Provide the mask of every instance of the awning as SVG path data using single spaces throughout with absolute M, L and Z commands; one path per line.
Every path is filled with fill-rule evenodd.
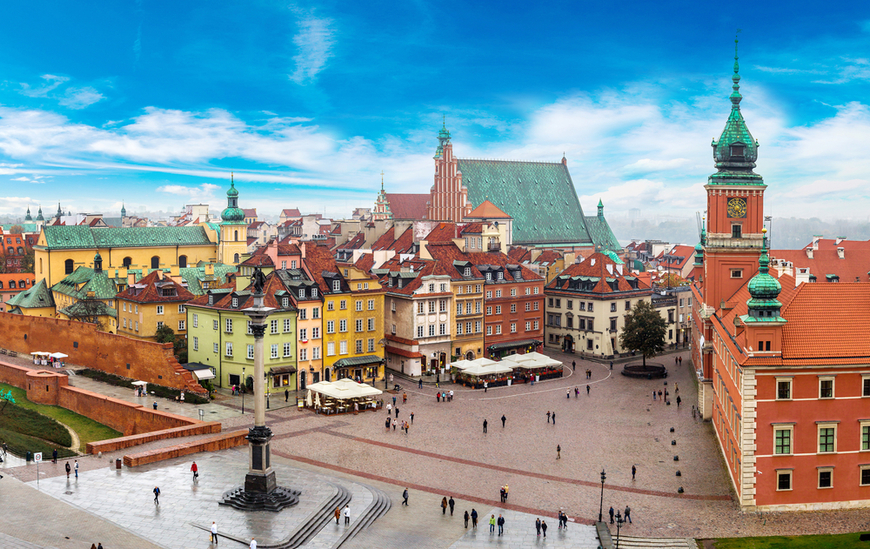
M 297 368 L 289 365 L 283 366 L 275 367 L 271 368 L 269 372 L 272 374 L 292 374 L 297 372 Z
M 210 366 L 201 363 L 193 362 L 182 365 L 185 369 L 191 372 L 199 380 L 204 380 L 213 379 L 216 377 Z
M 67 358 L 69 355 L 59 352 L 54 352 L 56 353 L 51 353 L 49 356 L 52 358 Z
M 366 356 L 345 358 L 339 360 L 334 363 L 333 368 L 335 369 L 355 367 L 368 365 L 377 363 L 378 364 L 383 363 L 384 359 L 375 355 L 368 355 Z
M 510 342 L 506 342 L 498 343 L 488 346 L 489 351 L 497 351 L 517 348 L 531 346 L 539 345 L 543 342 L 533 339 L 525 339 Z
M 345 400 L 355 398 L 370 397 L 382 394 L 382 391 L 363 383 L 358 383 L 348 378 L 344 378 L 334 382 L 324 381 L 308 385 L 308 389 L 318 395 L 320 394 L 341 400 Z
M 426 357 L 421 353 L 407 350 L 387 345 L 384 347 L 386 352 L 408 358 L 415 358 L 422 359 Z
M 202 370 L 194 370 L 193 372 L 195 376 L 196 376 L 198 380 L 206 380 L 213 379 L 217 376 L 209 369 L 204 369 Z
M 131 385 L 138 386 L 147 386 L 148 382 L 142 381 L 135 381 L 131 383 L 133 384 Z

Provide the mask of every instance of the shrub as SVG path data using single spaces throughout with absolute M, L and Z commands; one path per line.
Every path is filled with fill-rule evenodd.
M 1 409 L 0 414 L 0 427 L 8 431 L 12 431 L 31 436 L 51 442 L 61 446 L 69 447 L 72 443 L 72 438 L 68 430 L 56 420 L 42 415 L 35 411 L 23 408 L 7 401 L 5 406 L 0 405 Z
M 58 449 L 58 454 L 59 458 L 65 458 L 78 455 L 75 452 L 66 448 L 58 448 L 49 444 L 47 442 L 16 432 L 0 428 L 0 441 L 5 442 L 8 446 L 9 452 L 24 459 L 27 451 L 34 452 L 42 452 L 44 460 L 50 460 L 54 449 Z

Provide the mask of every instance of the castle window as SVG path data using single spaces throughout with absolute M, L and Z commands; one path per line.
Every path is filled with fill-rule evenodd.
M 73 272 L 74 268 L 74 261 L 71 259 L 67 259 L 65 262 L 65 274 L 70 274 Z
M 132 258 L 128 256 L 123 259 L 122 264 L 123 268 L 128 268 L 131 266 L 132 262 Z
M 180 268 L 186 268 L 187 266 L 187 256 L 185 255 L 180 255 L 178 259 L 178 263 Z
M 732 238 L 742 238 L 742 225 L 740 224 L 732 224 Z
M 741 269 L 731 269 L 730 272 L 730 277 L 733 279 L 738 279 L 743 278 L 743 270 Z
M 777 491 L 788 491 L 792 490 L 792 470 L 791 469 L 787 470 L 776 470 L 777 484 Z
M 159 268 L 159 263 L 160 261 L 159 256 L 153 256 L 151 259 L 151 269 L 155 269 Z
M 237 264 L 238 262 L 239 264 L 240 257 L 238 253 L 237 252 L 234 256 L 233 262 Z

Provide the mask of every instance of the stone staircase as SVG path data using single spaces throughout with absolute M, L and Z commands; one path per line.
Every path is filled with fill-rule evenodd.
M 698 546 L 694 540 L 690 538 L 647 538 L 619 535 L 619 545 L 620 549 L 697 549 Z
M 352 538 L 362 530 L 367 528 L 379 518 L 387 513 L 390 509 L 392 505 L 391 499 L 387 494 L 380 490 L 370 486 L 366 487 L 372 492 L 373 500 L 364 511 L 344 534 L 339 539 L 332 547 L 332 549 L 338 549 L 347 541 Z

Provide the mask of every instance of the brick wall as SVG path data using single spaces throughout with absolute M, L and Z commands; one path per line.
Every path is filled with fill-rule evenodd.
M 62 387 L 59 393 L 58 405 L 90 418 L 121 432 L 125 435 L 133 435 L 200 423 L 193 419 L 144 407 L 140 405 L 109 397 L 74 387 Z
M 202 440 L 187 442 L 174 446 L 125 455 L 123 459 L 124 466 L 133 467 L 201 452 L 213 452 L 248 444 L 246 438 L 249 430 L 241 430 L 222 434 Z
M 27 373 L 32 371 L 28 368 L 6 363 L 0 363 L 0 382 L 8 384 L 18 388 L 26 390 L 27 384 Z
M 97 330 L 95 325 L 74 321 L 0 313 L 0 332 L 3 336 L 3 347 L 27 355 L 33 351 L 61 352 L 69 355 L 68 362 L 130 378 L 201 394 L 206 393 L 191 373 L 180 366 L 172 351 L 172 345 L 134 339 Z
M 206 434 L 215 434 L 221 432 L 222 427 L 220 422 L 208 422 L 193 425 L 134 435 L 127 436 L 101 441 L 91 442 L 87 444 L 87 454 L 96 454 L 100 452 L 111 452 L 159 440 Z

